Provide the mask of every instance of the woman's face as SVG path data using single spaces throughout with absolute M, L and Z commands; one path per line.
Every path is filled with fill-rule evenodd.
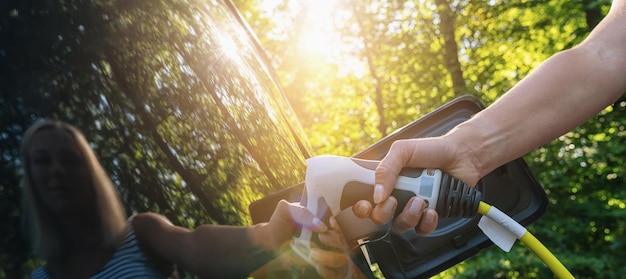
M 34 192 L 38 195 L 45 208 L 57 212 L 69 210 L 81 210 L 94 202 L 94 191 L 84 155 L 81 151 L 76 140 L 66 131 L 55 129 L 42 129 L 34 134 L 28 154 L 30 166 L 30 175 Z

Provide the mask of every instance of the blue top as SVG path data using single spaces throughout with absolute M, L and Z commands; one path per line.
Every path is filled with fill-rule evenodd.
M 105 266 L 95 274 L 89 277 L 93 279 L 116 278 L 168 278 L 151 266 L 147 258 L 141 250 L 131 223 L 129 226 L 129 230 L 122 242 L 113 256 Z M 31 279 L 47 279 L 51 278 L 47 272 L 46 266 L 33 270 L 31 274 Z

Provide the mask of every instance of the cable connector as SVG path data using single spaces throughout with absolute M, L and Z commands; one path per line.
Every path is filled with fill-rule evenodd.
M 436 208 L 440 218 L 458 218 L 456 217 L 468 218 L 476 216 L 478 211 L 478 207 L 482 199 L 482 193 L 473 187 L 470 187 L 466 184 L 452 176 L 444 173 L 442 177 L 439 196 Z

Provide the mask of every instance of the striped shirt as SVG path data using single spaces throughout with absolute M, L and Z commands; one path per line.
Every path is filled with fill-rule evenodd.
M 140 248 L 140 247 L 131 223 L 129 226 L 129 231 L 113 256 L 105 266 L 95 274 L 89 277 L 93 279 L 117 278 L 121 279 L 126 278 L 168 278 L 151 266 L 149 261 Z M 33 270 L 31 274 L 31 279 L 47 279 L 51 278 L 48 273 L 45 266 Z

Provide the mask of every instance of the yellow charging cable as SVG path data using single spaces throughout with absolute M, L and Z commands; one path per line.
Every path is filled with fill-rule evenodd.
M 526 229 L 510 217 L 498 209 L 486 203 L 481 201 L 478 208 L 478 213 L 488 217 L 501 224 L 505 223 L 507 228 L 523 243 L 541 259 L 558 278 L 575 278 L 560 261 L 532 234 Z

